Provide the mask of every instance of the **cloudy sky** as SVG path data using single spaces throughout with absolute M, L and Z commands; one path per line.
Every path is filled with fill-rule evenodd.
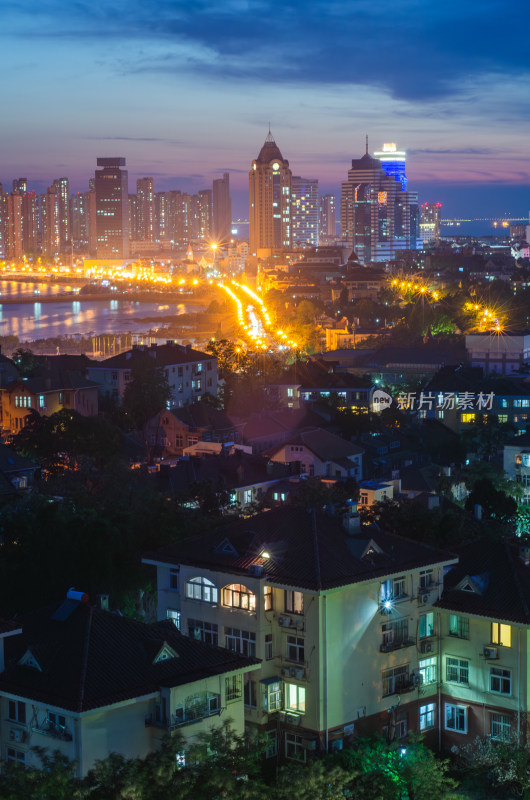
M 220 172 L 230 170 L 236 213 L 244 213 L 248 170 L 267 133 L 268 123 L 294 174 L 319 178 L 323 191 L 336 190 L 346 176 L 349 160 L 362 154 L 367 133 L 372 151 L 388 140 L 407 150 L 409 187 L 418 189 L 421 200 L 444 202 L 444 216 L 524 216 L 530 208 L 530 50 L 525 40 L 530 14 L 528 0 L 341 0 L 152 0 L 69 0 L 0 0 L 0 45 L 4 66 L 0 94 L 2 112 L 0 178 L 9 188 L 12 177 L 27 176 L 33 189 L 41 190 L 55 177 L 69 175 L 73 190 L 85 190 L 98 155 L 126 155 L 131 181 L 141 175 L 154 175 L 156 188 L 205 189 Z

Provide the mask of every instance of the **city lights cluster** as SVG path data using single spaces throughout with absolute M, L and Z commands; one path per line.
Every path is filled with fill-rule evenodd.
M 296 342 L 289 340 L 288 336 L 282 330 L 274 331 L 269 312 L 265 304 L 263 299 L 247 286 L 239 284 L 235 281 L 231 281 L 235 286 L 246 293 L 257 304 L 262 317 L 264 327 L 272 339 L 279 339 L 275 343 L 278 349 L 297 349 L 298 346 Z
M 440 298 L 440 293 L 436 290 L 430 290 L 429 287 L 415 280 L 411 281 L 400 280 L 398 279 L 393 279 L 390 285 L 393 290 L 406 294 L 418 295 L 427 297 L 437 302 Z
M 479 303 L 467 302 L 464 306 L 464 311 L 475 315 L 477 328 L 480 332 L 489 331 L 496 333 L 502 333 L 505 328 L 506 320 L 503 314 L 497 309 L 485 306 Z

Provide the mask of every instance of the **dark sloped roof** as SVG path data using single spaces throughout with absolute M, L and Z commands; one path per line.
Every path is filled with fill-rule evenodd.
M 6 640 L 6 671 L 0 675 L 0 690 L 77 712 L 89 710 L 155 692 L 162 686 L 177 686 L 260 663 L 256 659 L 243 657 L 224 649 L 210 646 L 182 636 L 169 619 L 148 625 L 80 603 L 65 621 L 51 619 L 56 607 L 26 615 L 23 619 L 23 634 Z M 153 665 L 153 659 L 166 642 L 179 656 Z M 29 648 L 42 670 L 17 664 Z
M 440 562 L 450 561 L 453 557 L 444 551 L 378 531 L 371 531 L 356 537 L 347 535 L 340 519 L 320 512 L 314 513 L 298 507 L 288 506 L 225 525 L 208 534 L 186 540 L 145 556 L 145 560 L 173 564 L 185 564 L 242 575 L 247 574 L 251 563 L 263 563 L 265 576 L 272 582 L 314 591 L 330 589 Z M 356 555 L 360 540 L 375 540 L 383 552 L 372 558 L 361 559 Z M 235 554 L 218 552 L 216 548 L 227 537 L 235 550 Z M 271 555 L 265 562 L 259 557 L 264 549 Z
M 261 163 L 268 163 L 275 159 L 283 162 L 283 157 L 270 131 L 269 132 L 256 160 Z
M 347 388 L 352 389 L 370 389 L 374 384 L 363 377 L 345 372 L 336 372 L 334 365 L 321 359 L 317 359 L 303 363 L 296 363 L 284 372 L 282 376 L 271 383 L 271 385 L 298 385 L 304 389 L 314 388 L 336 390 Z
M 318 457 L 321 461 L 333 461 L 351 456 L 362 454 L 364 452 L 363 448 L 321 428 L 313 428 L 313 429 L 299 432 L 282 444 L 269 451 L 274 453 L 287 445 L 302 445 L 306 447 Z M 352 467 L 352 462 L 349 462 L 349 466 Z
M 91 365 L 92 369 L 110 368 L 117 369 L 130 369 L 134 363 L 141 362 L 148 358 L 153 358 L 156 364 L 161 367 L 185 363 L 193 363 L 204 360 L 216 360 L 214 356 L 191 348 L 180 345 L 176 344 L 154 345 L 143 348 L 135 348 Z
M 0 471 L 6 474 L 17 473 L 23 470 L 34 470 L 38 468 L 34 462 L 26 458 L 21 456 L 13 449 L 3 444 L 0 444 Z
M 7 385 L 7 391 L 10 392 L 26 389 L 33 394 L 43 394 L 47 392 L 54 391 L 73 390 L 85 388 L 98 388 L 98 384 L 86 378 L 82 372 L 74 370 L 56 369 L 48 373 L 39 374 L 33 377 L 25 378 L 18 378 Z
M 192 484 L 209 482 L 214 490 L 229 490 L 261 483 L 277 480 L 290 475 L 289 465 L 271 462 L 259 455 L 248 454 L 239 450 L 232 454 L 223 453 L 216 455 L 197 457 L 192 456 L 189 460 L 181 459 L 178 464 L 166 470 L 162 470 L 155 476 L 159 485 L 169 481 L 171 492 L 176 493 L 186 492 Z
M 474 614 L 491 619 L 505 620 L 530 626 L 530 567 L 523 564 L 518 557 L 518 542 L 479 540 L 455 548 L 460 562 L 444 577 L 444 592 L 438 606 L 451 611 Z M 482 588 L 482 593 L 474 593 L 454 588 L 467 576 L 481 576 L 480 581 Z
M 217 430 L 234 429 L 235 427 L 229 417 L 222 411 L 217 409 L 208 403 L 203 402 L 199 402 L 180 408 L 174 408 L 170 411 L 178 420 L 192 428 L 210 428 Z

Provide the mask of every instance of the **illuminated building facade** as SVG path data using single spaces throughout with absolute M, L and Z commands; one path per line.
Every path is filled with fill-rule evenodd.
M 137 180 L 137 193 L 136 197 L 137 213 L 137 235 L 130 237 L 142 241 L 153 241 L 154 237 L 154 181 L 152 177 L 146 177 Z
M 422 203 L 421 208 L 420 233 L 424 244 L 438 244 L 440 239 L 441 217 L 441 203 Z
M 270 131 L 258 156 L 252 163 L 249 175 L 249 243 L 251 255 L 268 254 L 271 250 L 290 247 L 292 243 L 291 214 L 291 189 L 292 175 L 288 161 L 284 159 Z
M 97 258 L 127 258 L 129 254 L 129 224 L 128 201 L 128 174 L 125 168 L 126 162 L 125 158 L 97 158 L 97 166 L 101 168 L 95 171 Z
M 229 173 L 224 173 L 222 178 L 213 180 L 213 236 L 216 241 L 221 243 L 225 243 L 229 241 L 231 237 L 232 222 L 231 209 L 231 202 L 229 184 Z
M 320 239 L 325 239 L 328 237 L 336 237 L 336 196 L 332 194 L 327 194 L 320 197 L 319 222 L 319 235 Z
M 8 192 L 3 189 L 3 184 L 0 182 L 0 256 L 5 256 L 5 232 L 7 220 L 7 204 Z
M 374 152 L 374 157 L 380 161 L 385 172 L 388 176 L 400 181 L 402 190 L 407 190 L 406 163 L 406 152 L 398 150 L 396 143 L 384 143 L 381 151 Z
M 18 192 L 14 192 L 7 196 L 6 211 L 6 223 L 4 229 L 5 242 L 4 243 L 4 249 L 5 257 L 9 259 L 17 259 L 22 257 L 23 253 L 22 220 L 22 195 Z
M 198 192 L 197 199 L 197 226 L 198 228 L 197 237 L 202 240 L 207 240 L 210 238 L 212 230 L 213 205 L 212 198 L 212 190 L 202 190 Z
M 394 259 L 398 250 L 414 250 L 422 246 L 419 237 L 419 215 L 417 193 L 402 190 L 400 181 L 386 173 L 380 160 L 369 155 L 367 146 L 366 153 L 359 159 L 353 159 L 347 181 L 342 183 L 341 208 L 341 228 L 343 240 L 354 249 L 361 263 L 380 262 Z
M 318 196 L 318 180 L 305 178 L 293 175 L 291 182 L 291 210 L 292 232 L 292 245 L 297 246 L 307 246 L 316 247 L 318 242 L 319 205 Z
M 61 250 L 60 227 L 60 202 L 55 183 L 47 190 L 46 194 L 41 195 L 41 217 L 42 239 L 42 254 L 47 258 L 53 259 L 59 255 Z
M 60 251 L 64 252 L 70 249 L 71 245 L 70 219 L 69 210 L 69 182 L 68 178 L 65 177 L 54 180 L 53 185 L 55 187 L 58 200 L 59 216 L 59 227 Z
M 22 223 L 23 245 L 23 250 L 25 254 L 36 254 L 38 250 L 39 216 L 39 201 L 38 196 L 34 191 L 26 192 L 22 198 Z
M 13 179 L 12 184 L 12 191 L 17 192 L 23 195 L 27 193 L 27 178 L 21 178 L 17 179 Z

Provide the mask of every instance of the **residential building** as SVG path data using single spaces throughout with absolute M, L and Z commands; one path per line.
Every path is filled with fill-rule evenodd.
M 362 457 L 364 452 L 363 448 L 321 428 L 314 428 L 309 430 L 299 432 L 282 444 L 271 449 L 268 453 L 271 461 L 287 464 L 300 464 L 300 473 L 305 473 L 311 476 L 341 479 L 354 478 L 359 481 L 362 477 Z
M 524 433 L 505 443 L 503 450 L 503 468 L 506 475 L 509 479 L 516 482 L 521 485 L 522 493 L 520 500 L 523 504 L 530 505 L 530 431 Z
M 337 365 L 320 359 L 316 359 L 305 363 L 296 363 L 284 372 L 282 376 L 267 386 L 267 392 L 280 407 L 298 408 L 303 404 L 310 404 L 328 400 L 332 396 L 337 398 L 338 402 L 343 402 L 344 406 L 354 408 L 370 408 L 374 385 L 365 378 L 338 370 Z
M 229 172 L 224 172 L 222 178 L 214 179 L 213 184 L 213 197 L 210 198 L 210 203 L 213 204 L 213 223 L 212 234 L 216 243 L 225 244 L 231 240 L 232 221 L 231 200 L 230 196 L 229 177 Z
M 5 257 L 6 230 L 7 222 L 7 206 L 8 192 L 3 189 L 3 184 L 0 182 L 0 255 Z
M 129 237 L 135 240 L 146 241 L 150 242 L 154 240 L 154 181 L 152 177 L 146 177 L 137 179 L 136 209 L 137 217 L 137 228 L 135 232 L 136 235 Z
M 165 458 L 182 455 L 185 449 L 200 442 L 240 442 L 240 426 L 236 426 L 223 411 L 217 409 L 208 402 L 196 402 L 181 408 L 163 409 L 146 424 L 145 435 L 152 451 L 156 455 Z
M 520 370 L 524 366 L 530 364 L 530 331 L 512 332 L 507 331 L 494 335 L 490 332 L 466 334 L 465 339 L 466 348 L 472 366 L 482 367 L 486 375 L 493 372 L 504 375 L 509 375 Z
M 213 213 L 213 209 L 212 190 L 199 190 L 197 197 L 197 207 L 198 227 L 197 238 L 204 241 L 208 241 L 212 235 Z
M 4 248 L 4 254 L 7 259 L 18 259 L 22 258 L 23 252 L 22 214 L 22 195 L 18 192 L 12 192 L 5 200 Z
M 521 540 L 495 541 L 477 541 L 455 548 L 460 562 L 445 575 L 443 596 L 435 605 L 440 617 L 437 630 L 441 656 L 439 666 L 439 719 L 433 720 L 439 730 L 442 748 L 449 750 L 453 745 L 462 746 L 484 736 L 500 741 L 514 741 L 520 744 L 527 742 L 530 733 L 529 666 L 530 638 L 530 547 Z
M 26 492 L 33 486 L 36 475 L 40 472 L 40 468 L 37 464 L 30 460 L 21 456 L 14 450 L 4 444 L 0 444 L 0 502 L 13 499 L 13 496 Z
M 400 182 L 386 173 L 380 160 L 370 156 L 367 149 L 365 155 L 358 159 L 353 159 L 347 181 L 342 183 L 341 208 L 341 233 L 344 241 L 354 249 L 363 265 L 373 262 L 387 261 L 395 258 L 397 251 L 401 250 L 418 249 L 419 231 L 419 214 L 417 194 L 412 192 L 403 190 Z
M 393 499 L 394 495 L 394 483 L 390 481 L 371 479 L 361 481 L 359 485 L 360 492 L 358 505 L 358 509 L 363 508 L 371 508 L 375 503 Z
M 22 200 L 22 225 L 23 247 L 24 254 L 28 254 L 35 255 L 38 251 L 39 217 L 39 202 L 38 195 L 33 191 L 24 193 Z
M 128 176 L 125 158 L 97 158 L 97 166 L 101 168 L 95 171 L 96 226 L 97 248 L 97 258 L 114 259 L 126 259 L 129 254 L 129 214 L 128 191 Z
M 25 615 L 14 623 L 0 623 L 0 745 L 1 759 L 40 768 L 38 747 L 56 751 L 75 762 L 78 776 L 82 777 L 99 761 L 116 752 L 127 758 L 145 757 L 159 746 L 164 736 L 178 731 L 184 738 L 184 747 L 177 757 L 185 764 L 186 748 L 202 734 L 220 725 L 224 716 L 229 717 L 237 735 L 244 732 L 244 686 L 248 675 L 254 675 L 260 666 L 255 658 L 208 645 L 179 633 L 179 613 L 168 608 L 165 619 L 153 624 L 145 624 L 89 604 L 87 595 L 71 589 L 61 604 Z M 108 596 L 100 597 L 100 607 L 108 606 Z M 173 576 L 171 585 L 175 587 L 178 577 Z
M 335 751 L 352 742 L 354 736 L 378 733 L 391 741 L 405 739 L 409 730 L 436 733 L 439 651 L 433 603 L 442 595 L 444 569 L 458 561 L 455 557 L 417 542 L 409 542 L 377 530 L 348 534 L 339 518 L 286 505 L 269 512 L 234 522 L 181 544 L 177 543 L 155 553 L 147 553 L 143 562 L 157 566 L 158 618 L 165 619 L 169 613 L 179 613 L 182 633 L 245 655 L 261 658 L 261 670 L 248 676 L 245 691 L 246 724 L 264 731 L 271 739 L 270 755 L 305 763 L 312 751 Z
M 249 174 L 249 247 L 251 256 L 269 256 L 273 250 L 292 247 L 291 210 L 291 183 L 292 175 L 288 161 L 284 159 L 269 129 L 269 132 L 257 158 L 253 160 Z
M 327 194 L 320 197 L 319 218 L 319 239 L 324 240 L 329 237 L 333 239 L 337 236 L 336 221 L 336 196 L 332 194 Z
M 297 247 L 317 247 L 319 239 L 319 215 L 318 192 L 318 180 L 305 178 L 298 176 L 292 176 L 291 183 L 291 214 L 292 246 Z
M 126 385 L 131 381 L 133 365 L 147 359 L 152 359 L 165 374 L 171 391 L 169 407 L 182 407 L 188 404 L 200 401 L 203 395 L 208 393 L 216 397 L 218 388 L 218 374 L 217 359 L 208 354 L 193 349 L 189 346 L 182 346 L 169 339 L 165 345 L 137 345 L 130 350 L 99 362 L 92 362 L 87 369 L 87 376 L 100 386 L 100 394 L 109 396 L 118 401 L 123 398 Z
M 52 259 L 58 257 L 61 251 L 60 199 L 55 184 L 47 189 L 46 194 L 41 194 L 41 222 L 42 244 L 42 253 L 45 258 Z
M 58 208 L 58 221 L 60 248 L 60 252 L 69 252 L 71 245 L 70 212 L 69 180 L 65 177 L 54 180 L 53 185 L 56 189 Z
M 420 234 L 425 246 L 431 244 L 438 245 L 440 240 L 441 220 L 441 213 L 442 203 L 426 203 L 421 203 L 420 212 L 421 210 L 420 225 Z

